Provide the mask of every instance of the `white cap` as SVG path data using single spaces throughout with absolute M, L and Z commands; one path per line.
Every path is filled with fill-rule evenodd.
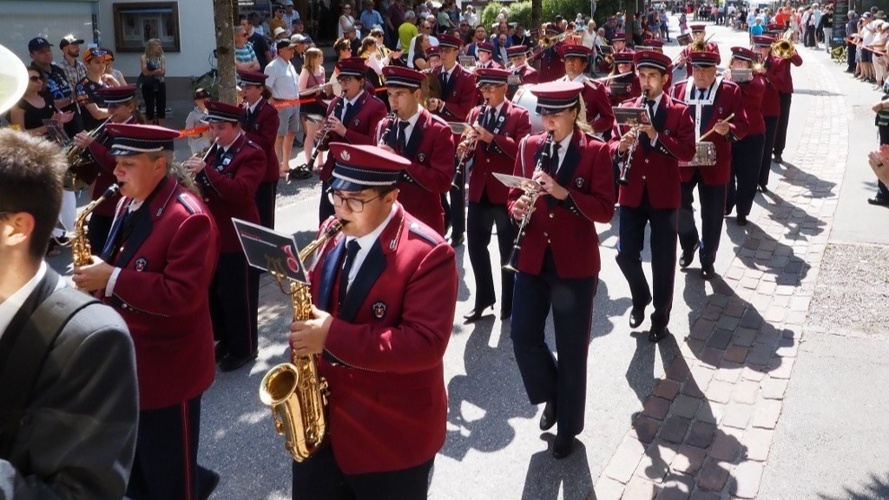
M 285 29 L 281 27 L 276 27 L 272 35 L 276 38 L 283 33 L 287 32 L 286 31 Z

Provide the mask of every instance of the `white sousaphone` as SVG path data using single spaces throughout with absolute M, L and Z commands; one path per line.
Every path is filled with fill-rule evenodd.
M 26 67 L 16 55 L 4 46 L 0 45 L 0 113 L 4 113 L 12 107 L 15 103 L 19 101 L 25 92 L 28 84 L 28 73 Z

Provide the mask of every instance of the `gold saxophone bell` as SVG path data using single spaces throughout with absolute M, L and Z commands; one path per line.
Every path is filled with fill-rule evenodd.
M 315 355 L 300 356 L 293 354 L 290 363 L 282 363 L 269 370 L 262 379 L 259 390 L 260 401 L 271 407 L 276 432 L 285 436 L 285 447 L 296 462 L 301 462 L 313 455 L 323 444 L 327 434 L 327 382 L 318 374 L 318 365 Z M 312 300 L 308 284 L 291 281 L 289 294 L 292 302 L 294 320 L 306 320 L 312 317 Z M 337 235 L 342 229 L 342 223 L 336 221 L 320 237 L 307 245 L 299 254 L 300 261 L 305 262 L 329 240 Z M 274 276 L 280 281 L 283 277 L 279 275 Z

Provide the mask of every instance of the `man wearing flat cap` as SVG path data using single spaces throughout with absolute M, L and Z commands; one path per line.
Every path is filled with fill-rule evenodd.
M 129 498 L 207 498 L 219 480 L 219 475 L 197 465 L 201 398 L 214 379 L 213 343 L 208 293 L 218 254 L 218 232 L 213 217 L 198 197 L 180 184 L 173 163 L 173 144 L 179 132 L 161 127 L 131 124 L 109 124 L 106 129 L 114 138 L 109 153 L 117 159 L 114 173 L 123 198 L 118 205 L 113 226 L 100 258 L 94 256 L 92 264 L 73 269 L 73 281 L 79 288 L 90 291 L 121 315 L 129 328 L 135 346 L 139 400 L 139 421 L 134 465 L 126 492 Z
M 441 236 L 409 213 L 399 203 L 398 179 L 411 162 L 376 146 L 331 143 L 329 155 L 335 160 L 328 195 L 336 214 L 321 225 L 322 234 L 337 219 L 344 225 L 340 236 L 328 242 L 310 276 L 313 319 L 292 322 L 290 340 L 293 355 L 320 355 L 319 372 L 329 383 L 329 444 L 308 460 L 292 463 L 294 499 L 427 498 L 429 473 L 445 439 L 447 406 L 442 360 L 453 325 L 458 283 L 455 254 Z

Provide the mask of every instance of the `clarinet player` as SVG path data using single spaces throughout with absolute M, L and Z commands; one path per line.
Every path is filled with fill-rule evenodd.
M 558 423 L 558 432 L 551 452 L 556 459 L 566 458 L 574 451 L 575 437 L 583 430 L 586 389 L 586 370 L 593 304 L 600 267 L 597 232 L 594 223 L 610 222 L 614 212 L 614 181 L 609 150 L 606 144 L 594 136 L 583 111 L 580 95 L 585 85 L 575 82 L 552 82 L 531 87 L 531 91 L 538 99 L 536 111 L 543 116 L 544 133 L 522 138 L 514 169 L 514 175 L 531 178 L 539 184 L 539 195 L 535 196 L 520 189 L 510 189 L 508 208 L 516 221 L 530 217 L 522 234 L 521 249 L 515 261 L 516 275 L 511 331 L 517 363 L 531 404 L 546 403 L 540 421 L 540 430 L 548 430 Z M 558 363 L 544 340 L 546 319 L 552 307 Z M 590 253 L 584 259 L 577 259 L 578 249 Z

